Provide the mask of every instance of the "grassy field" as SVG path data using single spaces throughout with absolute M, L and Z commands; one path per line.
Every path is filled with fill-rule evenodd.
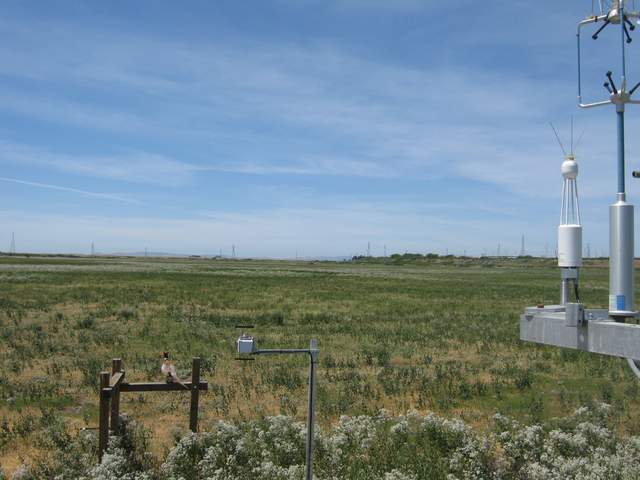
M 613 405 L 625 433 L 640 434 L 640 414 L 637 407 L 638 383 L 623 360 L 522 343 L 518 337 L 518 317 L 525 305 L 557 302 L 559 273 L 552 260 L 528 259 L 465 259 L 449 258 L 347 262 L 316 262 L 180 259 L 0 257 L 0 463 L 8 471 L 46 447 L 32 440 L 52 411 L 64 416 L 77 429 L 97 426 L 97 374 L 109 368 L 111 357 L 122 357 L 129 381 L 160 380 L 161 351 L 169 350 L 186 377 L 193 355 L 204 358 L 203 378 L 209 381 L 210 390 L 201 397 L 201 428 L 218 419 L 243 420 L 280 413 L 303 419 L 306 413 L 307 359 L 276 357 L 249 362 L 235 361 L 236 323 L 251 323 L 262 347 L 304 347 L 313 336 L 318 339 L 321 352 L 318 399 L 318 421 L 324 425 L 335 422 L 340 415 L 373 414 L 383 407 L 397 415 L 412 409 L 460 418 L 482 430 L 497 411 L 528 422 L 570 414 L 577 406 L 603 400 Z M 153 451 L 161 456 L 175 435 L 188 427 L 188 395 L 176 393 L 124 394 L 121 409 L 151 430 Z M 608 272 L 605 261 L 593 261 L 582 272 L 582 297 L 589 307 L 606 303 Z

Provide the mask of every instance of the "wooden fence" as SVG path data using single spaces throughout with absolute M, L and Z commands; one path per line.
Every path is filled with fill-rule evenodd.
M 190 429 L 197 433 L 199 397 L 200 391 L 208 391 L 208 382 L 200 380 L 201 358 L 194 357 L 192 363 L 192 375 L 191 380 L 183 383 L 153 382 L 129 383 L 125 381 L 125 372 L 120 358 L 112 359 L 112 372 L 101 372 L 99 377 L 100 381 L 99 439 L 99 459 L 101 460 L 108 445 L 109 433 L 110 429 L 116 436 L 120 431 L 120 394 L 124 392 L 154 392 L 169 391 L 190 392 L 191 396 L 190 409 Z

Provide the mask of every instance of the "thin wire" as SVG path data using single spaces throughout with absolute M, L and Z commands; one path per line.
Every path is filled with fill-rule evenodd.
M 572 156 L 574 152 L 574 146 L 573 139 L 574 135 L 573 120 L 573 116 L 571 116 L 571 154 Z
M 568 223 L 571 224 L 575 224 L 576 211 L 575 200 L 575 196 L 574 192 L 575 182 L 569 180 L 570 190 L 570 209 Z
M 565 224 L 570 224 L 571 222 L 572 197 L 571 183 L 569 181 L 567 187 L 567 209 L 565 221 Z
M 580 225 L 581 225 L 581 220 L 579 206 L 579 201 L 578 192 L 577 181 L 575 184 L 575 195 L 577 210 L 577 224 Z
M 566 191 L 567 193 L 567 181 L 565 180 L 562 184 L 562 205 L 560 208 L 560 225 L 564 225 L 565 224 L 563 215 L 565 215 L 566 209 L 565 210 L 566 204 L 566 200 L 565 200 L 567 196 Z
M 564 147 L 556 130 L 552 122 L 548 122 L 551 127 L 553 131 L 563 153 L 566 157 L 566 152 Z
M 579 146 L 584 134 L 586 130 L 583 130 L 578 138 L 577 143 L 576 141 L 575 149 L 573 150 L 577 150 L 578 146 Z

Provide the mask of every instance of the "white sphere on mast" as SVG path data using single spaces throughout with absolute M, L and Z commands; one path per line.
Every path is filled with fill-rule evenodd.
M 567 155 L 561 167 L 561 171 L 564 179 L 576 179 L 579 171 L 577 163 L 573 155 Z
M 576 268 L 582 266 L 582 228 L 580 218 L 579 203 L 577 185 L 578 166 L 574 154 L 570 154 L 565 157 L 561 167 L 561 171 L 563 178 L 563 184 L 562 203 L 560 223 L 558 230 L 558 263 L 560 267 L 571 268 Z

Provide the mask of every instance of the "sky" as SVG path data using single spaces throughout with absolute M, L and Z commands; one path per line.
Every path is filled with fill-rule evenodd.
M 591 13 L 591 2 L 521 1 L 502 2 L 401 0 L 110 1 L 8 1 L 3 2 L 0 30 L 0 248 L 7 251 L 14 232 L 17 251 L 89 253 L 93 241 L 96 252 L 164 252 L 206 255 L 235 252 L 241 257 L 326 257 L 365 254 L 369 243 L 373 255 L 409 252 L 471 255 L 519 253 L 524 234 L 526 254 L 553 254 L 560 207 L 562 153 L 548 124 L 552 120 L 569 149 L 571 116 L 575 124 L 575 139 L 585 132 L 576 150 L 585 244 L 593 255 L 608 253 L 608 207 L 616 193 L 615 115 L 612 107 L 580 111 L 576 104 L 576 22 Z M 616 32 L 610 27 L 597 42 L 584 40 L 586 99 L 604 99 L 604 72 L 621 72 Z M 627 113 L 628 199 L 633 202 L 640 186 L 629 173 L 640 166 L 637 157 L 639 116 L 632 105 Z M 629 79 L 635 81 L 640 36 L 629 48 Z

